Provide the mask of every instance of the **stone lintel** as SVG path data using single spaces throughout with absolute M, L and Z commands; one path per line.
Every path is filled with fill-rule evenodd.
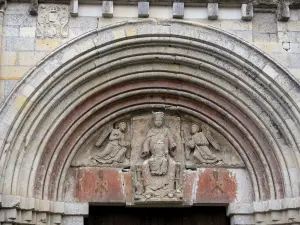
M 208 3 L 207 7 L 208 13 L 208 19 L 210 20 L 214 20 L 218 19 L 218 14 L 219 12 L 218 7 L 218 3 Z
M 102 16 L 105 18 L 112 18 L 113 16 L 113 5 L 114 5 L 113 1 L 103 1 L 102 4 Z
M 183 19 L 184 15 L 184 2 L 173 2 L 173 18 L 182 19 Z

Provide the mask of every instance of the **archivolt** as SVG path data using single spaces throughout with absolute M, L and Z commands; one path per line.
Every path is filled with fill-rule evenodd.
M 298 103 L 300 99 L 299 84 L 279 65 L 255 48 L 228 34 L 213 28 L 199 24 L 175 21 L 143 20 L 122 23 L 86 34 L 63 46 L 37 65 L 25 76 L 2 106 L 0 115 L 1 121 L 1 173 L 3 177 L 1 187 L 4 194 L 18 195 L 53 200 L 62 200 L 62 186 L 66 172 L 72 159 L 83 142 L 99 127 L 123 114 L 155 107 L 162 107 L 187 113 L 197 117 L 208 123 L 223 134 L 235 147 L 244 161 L 250 174 L 255 193 L 255 201 L 299 196 L 299 188 L 297 184 L 299 175 L 299 122 L 300 118 Z

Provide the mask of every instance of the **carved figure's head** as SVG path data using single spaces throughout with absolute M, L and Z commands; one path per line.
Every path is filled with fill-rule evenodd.
M 156 127 L 161 127 L 163 125 L 164 121 L 164 113 L 162 112 L 153 112 L 153 122 Z
M 195 124 L 192 124 L 191 129 L 191 133 L 194 134 L 199 132 L 200 130 L 200 129 L 199 125 Z
M 119 123 L 118 126 L 119 130 L 123 132 L 125 132 L 127 127 L 127 126 L 126 122 L 123 122 L 123 121 Z

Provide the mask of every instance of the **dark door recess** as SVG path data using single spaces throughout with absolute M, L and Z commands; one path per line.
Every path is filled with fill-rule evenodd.
M 85 225 L 230 225 L 230 221 L 228 217 L 226 217 L 226 207 L 202 207 L 180 208 L 136 208 L 114 207 L 103 207 L 95 206 L 90 208 L 89 217 L 85 221 Z

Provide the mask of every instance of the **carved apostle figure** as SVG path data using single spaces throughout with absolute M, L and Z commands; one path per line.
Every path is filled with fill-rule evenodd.
M 167 196 L 171 198 L 174 196 L 176 189 L 175 183 L 178 170 L 176 167 L 180 165 L 174 161 L 174 152 L 176 148 L 176 144 L 170 131 L 164 124 L 164 112 L 153 112 L 153 127 L 147 132 L 146 137 L 142 145 L 142 154 L 141 156 L 144 160 L 141 170 L 142 175 L 144 179 L 143 183 L 144 185 L 144 194 L 146 198 L 157 197 L 163 197 Z
M 103 151 L 96 155 L 92 157 L 92 161 L 101 164 L 121 163 L 124 162 L 125 158 L 128 157 L 128 151 L 130 146 L 129 142 L 125 141 L 125 133 L 127 128 L 127 124 L 124 122 L 120 122 L 115 129 L 112 130 L 109 136 L 109 141 Z M 105 139 L 100 137 L 96 144 L 97 147 L 101 146 L 104 140 Z
M 206 164 L 218 164 L 222 162 L 222 160 L 217 157 L 209 148 L 209 145 L 212 144 L 212 145 L 215 149 L 220 150 L 219 146 L 213 139 L 210 135 L 207 138 L 206 135 L 205 135 L 197 124 L 192 124 L 191 128 L 191 132 L 192 136 L 188 139 L 186 146 L 186 159 L 189 160 L 192 153 L 195 163 Z

